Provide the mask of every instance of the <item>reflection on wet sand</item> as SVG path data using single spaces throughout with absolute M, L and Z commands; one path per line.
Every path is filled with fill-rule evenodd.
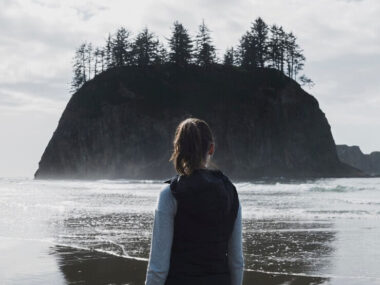
M 96 213 L 91 215 L 80 215 L 65 219 L 55 228 L 52 231 L 56 233 L 56 239 L 59 244 L 78 246 L 89 249 L 105 251 L 119 255 L 129 256 L 128 255 L 148 258 L 150 249 L 152 227 L 154 217 L 152 213 L 118 213 L 104 214 Z
M 256 271 L 295 274 L 318 275 L 328 272 L 328 269 L 331 265 L 331 258 L 335 250 L 333 244 L 335 240 L 336 233 L 331 222 L 274 221 L 272 220 L 243 220 L 243 249 L 245 257 L 246 268 Z
M 53 246 L 50 252 L 57 257 L 58 264 L 60 269 L 63 274 L 67 284 L 119 284 L 144 285 L 147 265 L 147 261 L 138 260 L 120 257 L 95 251 L 91 251 L 60 246 Z M 328 280 L 317 277 L 298 276 L 277 274 L 272 274 L 250 271 L 245 271 L 243 285 L 254 284 L 276 285 L 285 284 L 292 284 L 303 285 L 322 284 Z
M 300 276 L 290 275 L 272 274 L 256 272 L 245 272 L 243 284 L 246 285 L 257 285 L 255 284 L 262 285 L 308 285 L 327 284 L 329 279 L 318 277 Z
M 333 245 L 336 233 L 332 222 L 326 221 L 269 220 L 243 219 L 243 246 L 246 268 L 252 270 L 263 272 L 318 275 L 328 272 L 327 268 L 331 265 L 331 258 L 334 253 Z M 60 227 L 54 231 L 58 232 L 57 241 L 61 244 L 79 246 L 87 249 L 104 251 L 128 257 L 128 255 L 142 257 L 148 259 L 150 250 L 153 215 L 149 214 L 122 213 L 124 214 L 95 215 L 91 217 L 71 217 L 63 221 L 64 227 Z
M 119 257 L 109 254 L 93 251 L 71 248 L 72 247 L 54 246 L 52 249 L 52 253 L 56 255 L 59 267 L 65 278 L 68 284 L 140 284 L 144 284 L 147 265 L 147 261 L 143 261 Z
M 59 242 L 63 244 L 79 244 L 90 250 L 81 250 L 69 247 L 56 246 L 53 252 L 58 258 L 60 269 L 69 283 L 82 282 L 86 284 L 144 284 L 146 272 L 147 260 L 149 256 L 151 234 L 153 219 L 153 215 L 124 213 L 121 214 L 95 215 L 91 217 L 71 217 L 64 220 L 64 227 L 60 228 Z M 336 233 L 333 228 L 333 223 L 326 221 L 273 220 L 243 219 L 243 246 L 246 269 L 244 277 L 244 284 L 322 284 L 328 281 L 324 278 L 310 276 L 321 276 L 331 264 L 331 259 L 334 249 L 333 244 Z M 142 257 L 146 261 L 127 258 L 129 255 Z M 118 257 L 109 253 L 117 254 L 125 257 Z

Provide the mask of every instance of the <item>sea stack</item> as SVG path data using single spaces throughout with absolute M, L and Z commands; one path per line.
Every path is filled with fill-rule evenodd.
M 340 160 L 358 169 L 371 176 L 380 176 L 380 152 L 378 151 L 371 152 L 370 154 L 364 154 L 361 150 L 359 146 L 337 145 L 337 150 L 338 156 Z
M 164 63 L 163 65 L 139 67 L 131 66 L 111 68 L 85 83 L 70 99 L 59 121 L 58 125 L 41 158 L 34 178 L 85 179 L 165 179 L 175 174 L 175 170 L 169 161 L 175 129 L 178 123 L 189 116 L 201 118 L 208 122 L 215 135 L 216 149 L 213 160 L 217 167 L 233 179 L 240 180 L 280 177 L 293 178 L 361 176 L 361 172 L 339 160 L 329 124 L 316 99 L 303 90 L 300 85 L 277 70 L 264 68 L 248 72 L 235 67 L 219 65 L 204 67 L 191 65 L 183 68 Z

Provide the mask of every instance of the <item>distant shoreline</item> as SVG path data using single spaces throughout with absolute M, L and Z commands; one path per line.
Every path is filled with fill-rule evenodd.
M 261 183 L 266 184 L 282 182 L 285 183 L 295 183 L 311 181 L 325 179 L 343 179 L 347 178 L 351 179 L 374 178 L 379 178 L 380 175 L 364 175 L 362 176 L 340 176 L 335 177 L 331 176 L 321 177 L 301 177 L 297 178 L 281 177 L 269 177 L 246 179 L 230 179 L 235 183 L 252 183 L 257 184 Z M 131 181 L 139 183 L 139 182 L 144 181 L 148 183 L 162 183 L 170 177 L 160 179 L 154 178 L 156 179 L 140 178 L 142 179 L 132 178 L 74 178 L 52 177 L 42 177 L 44 178 L 36 177 L 31 177 L 32 180 L 41 181 L 70 181 L 87 182 L 104 181 L 111 181 L 115 182 L 119 181 L 121 182 L 123 181 L 127 182 Z

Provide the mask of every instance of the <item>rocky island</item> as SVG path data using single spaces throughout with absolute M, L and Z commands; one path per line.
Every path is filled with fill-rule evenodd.
M 217 167 L 235 179 L 245 180 L 267 177 L 283 177 L 292 178 L 361 176 L 361 172 L 339 160 L 329 124 L 316 99 L 303 90 L 299 84 L 275 69 L 265 68 L 249 72 L 233 67 L 218 65 L 208 67 L 190 66 L 182 68 L 170 64 L 141 67 L 128 66 L 111 68 L 85 83 L 70 99 L 59 121 L 58 125 L 41 158 L 34 178 L 87 179 L 164 179 L 176 173 L 169 160 L 175 128 L 180 121 L 189 116 L 201 118 L 207 121 L 214 132 L 216 140 L 216 150 L 213 160 Z
M 337 145 L 337 150 L 338 156 L 340 160 L 358 169 L 371 176 L 380 176 L 380 152 L 378 151 L 371 152 L 370 154 L 364 154 L 361 150 L 359 146 Z

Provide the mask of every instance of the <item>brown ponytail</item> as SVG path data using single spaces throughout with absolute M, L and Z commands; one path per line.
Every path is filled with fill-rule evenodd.
M 194 169 L 201 168 L 211 144 L 214 143 L 214 137 L 208 124 L 203 120 L 195 118 L 187 118 L 178 125 L 173 142 L 173 152 L 169 160 L 169 161 L 173 161 L 174 167 L 179 174 L 184 175 L 190 175 Z

